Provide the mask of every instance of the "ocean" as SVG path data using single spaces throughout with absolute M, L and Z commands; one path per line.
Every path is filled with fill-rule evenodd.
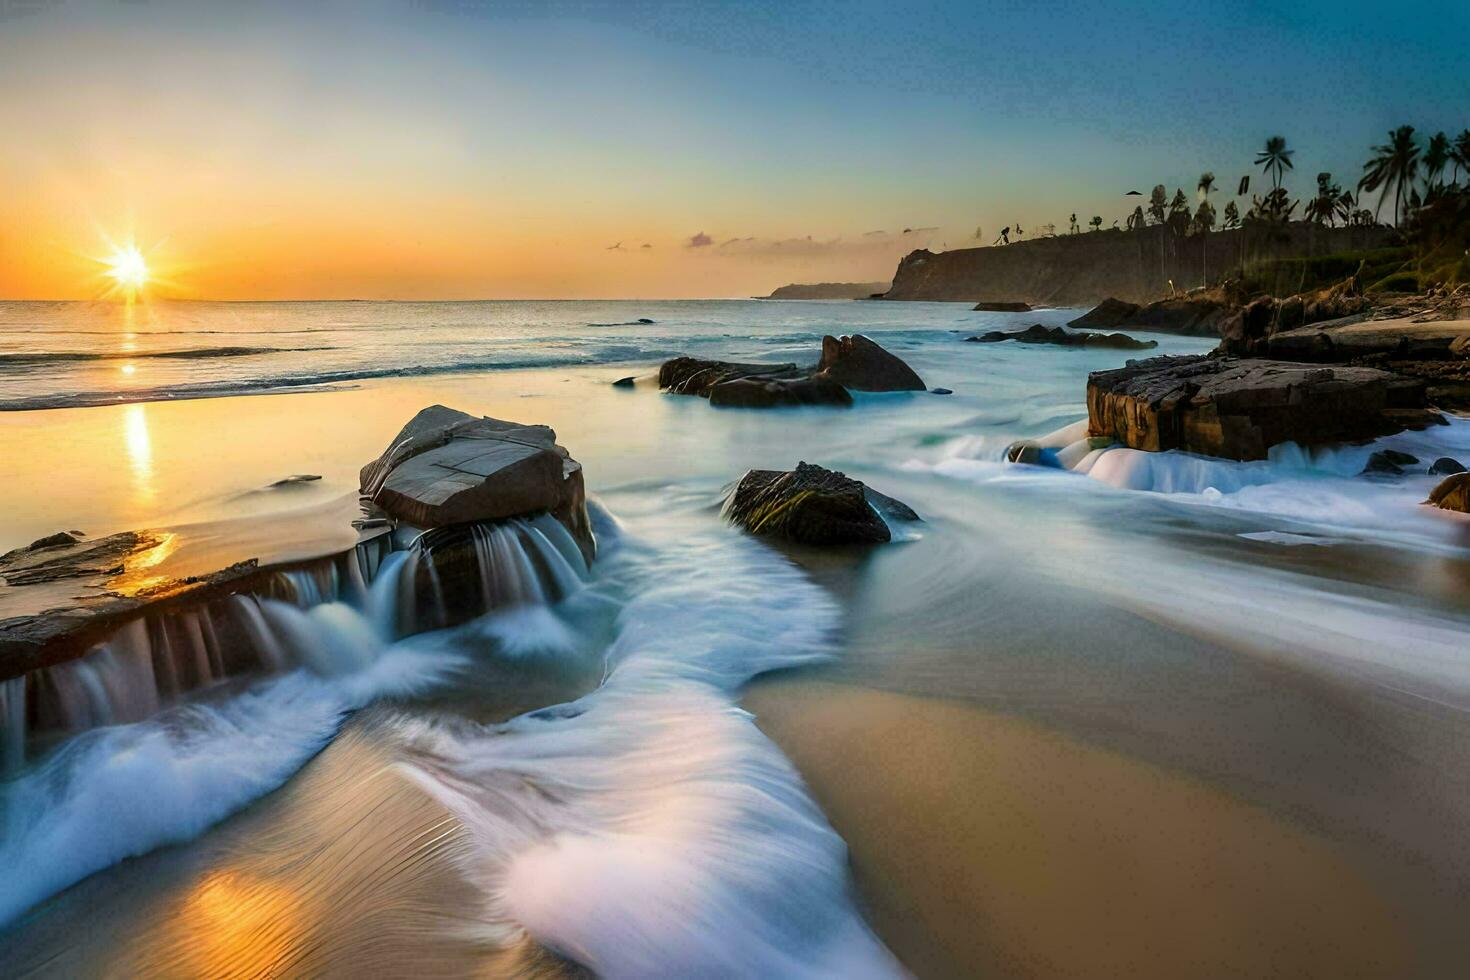
M 1159 335 L 1151 353 L 964 342 L 984 331 L 1066 323 L 1078 310 L 977 314 L 961 303 L 716 301 L 646 302 L 0 304 L 0 435 L 8 479 L 0 551 L 63 529 L 167 528 L 180 539 L 179 561 L 304 557 L 355 502 L 358 473 L 416 410 L 432 403 L 552 427 L 587 474 L 601 555 L 566 591 L 451 630 L 394 639 L 371 596 L 272 613 L 304 647 L 329 653 L 256 680 L 231 682 L 33 750 L 0 789 L 0 959 L 37 975 L 376 972 L 650 975 L 939 975 L 1023 969 L 1096 975 L 1205 975 L 1299 962 L 1322 974 L 1432 975 L 1454 961 L 1470 866 L 1470 788 L 1462 764 L 1470 720 L 1470 534 L 1465 523 L 1422 507 L 1435 457 L 1470 459 L 1470 421 L 1315 452 L 1284 445 L 1258 463 L 1106 449 L 1073 471 L 1005 463 L 1005 447 L 1085 419 L 1086 375 L 1138 356 L 1204 352 L 1208 340 Z M 814 362 L 826 334 L 866 333 L 949 393 L 856 394 L 854 407 L 740 411 L 612 382 L 679 354 L 763 362 Z M 924 519 L 862 556 L 777 547 L 735 532 L 719 516 L 726 489 L 749 468 L 791 468 L 803 460 L 842 470 L 911 505 Z M 1425 464 L 1395 478 L 1359 475 L 1379 448 L 1407 451 Z

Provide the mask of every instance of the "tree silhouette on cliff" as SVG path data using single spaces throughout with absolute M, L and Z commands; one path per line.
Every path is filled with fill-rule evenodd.
M 1376 155 L 1364 164 L 1364 174 L 1359 183 L 1359 190 L 1371 192 L 1381 191 L 1375 211 L 1375 219 L 1381 211 L 1384 198 L 1392 192 L 1394 203 L 1394 225 L 1398 226 L 1402 206 L 1407 199 L 1418 173 L 1420 150 L 1414 137 L 1414 127 L 1406 125 L 1390 132 L 1388 142 L 1372 148 Z
M 1271 136 L 1267 140 L 1262 151 L 1258 153 L 1255 163 L 1263 168 L 1263 173 L 1271 176 L 1273 181 L 1273 189 L 1279 188 L 1285 171 L 1293 168 L 1291 158 L 1295 151 L 1287 149 L 1286 139 L 1281 136 Z

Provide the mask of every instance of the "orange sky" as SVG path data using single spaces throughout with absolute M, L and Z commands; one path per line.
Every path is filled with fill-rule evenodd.
M 786 282 L 886 280 L 908 250 L 988 243 L 1002 226 L 1066 227 L 1068 212 L 1122 220 L 1134 205 L 1122 193 L 1159 182 L 1190 188 L 1206 168 L 1232 187 L 1266 134 L 1284 131 L 1297 149 L 1297 194 L 1324 168 L 1348 182 L 1388 125 L 1463 126 L 1463 59 L 1457 44 L 1419 41 L 1426 32 L 1377 23 L 1395 45 L 1369 46 L 1349 60 L 1311 17 L 1283 11 L 1241 59 L 1219 58 L 1218 41 L 1188 9 L 1154 5 L 1147 22 L 1171 38 L 1134 71 L 1110 73 L 1057 38 L 1063 27 L 1087 47 L 1137 45 L 1132 17 L 1100 11 L 1061 19 L 1033 4 L 977 15 L 970 4 L 940 2 L 891 17 L 885 3 L 856 1 L 849 17 L 833 19 L 822 4 L 530 4 L 443 0 L 322 0 L 318 3 L 76 0 L 0 6 L 0 298 L 96 298 L 108 285 L 94 259 L 131 234 L 165 280 L 156 294 L 205 299 L 679 297 L 761 295 Z M 1192 81 L 1208 61 L 1211 96 L 1231 92 L 1230 112 L 1215 112 Z M 1284 88 L 1258 64 L 1290 62 L 1301 82 Z M 1415 71 L 1402 72 L 1399 51 L 1413 49 Z

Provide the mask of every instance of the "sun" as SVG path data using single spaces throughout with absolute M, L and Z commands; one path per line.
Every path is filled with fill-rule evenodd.
M 107 274 L 113 278 L 121 288 L 131 291 L 141 290 L 149 281 L 149 272 L 145 258 L 135 245 L 129 244 L 121 248 L 105 261 Z

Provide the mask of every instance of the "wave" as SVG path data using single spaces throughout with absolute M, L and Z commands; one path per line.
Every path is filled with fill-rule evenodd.
M 600 688 L 576 701 L 491 726 L 402 716 L 396 723 L 407 748 L 403 770 L 460 819 L 475 843 L 462 868 L 485 896 L 484 935 L 502 943 L 518 931 L 603 976 L 898 976 L 902 971 L 858 915 L 847 876 L 845 846 L 809 797 L 795 769 L 733 701 L 735 689 L 758 672 L 828 659 L 839 616 L 834 602 L 798 570 L 759 544 L 730 534 L 682 526 L 662 544 L 626 540 L 604 559 L 611 578 L 636 583 L 636 594 L 619 612 L 617 636 L 606 650 L 607 678 Z M 566 648 L 553 632 L 543 632 L 549 657 Z
M 11 365 L 29 366 L 39 364 L 95 362 L 100 361 L 129 361 L 143 359 L 196 359 L 225 358 L 282 353 L 294 353 L 337 349 L 329 346 L 299 347 L 272 347 L 228 346 L 135 352 L 32 352 L 0 353 L 0 371 Z
M 0 400 L 0 411 L 26 411 L 85 407 L 165 400 L 184 400 L 297 391 L 305 389 L 332 390 L 344 383 L 376 379 L 429 376 L 497 370 L 509 370 L 606 364 L 671 356 L 663 352 L 627 347 L 617 347 L 557 356 L 480 358 L 425 365 L 355 367 L 307 374 L 292 374 L 237 380 L 226 380 L 114 390 L 98 390 L 38 395 Z
M 433 644 L 405 642 L 388 649 L 363 671 L 327 678 L 303 669 L 220 698 L 184 703 L 141 722 L 94 729 L 71 739 L 37 765 L 0 786 L 0 868 L 0 925 L 8 922 L 48 896 L 107 866 L 168 844 L 192 839 L 215 823 L 282 784 L 334 737 L 346 715 L 377 697 L 412 694 L 438 682 L 463 663 L 460 655 Z M 326 621 L 359 614 L 335 602 L 318 621 L 323 637 L 331 630 Z

